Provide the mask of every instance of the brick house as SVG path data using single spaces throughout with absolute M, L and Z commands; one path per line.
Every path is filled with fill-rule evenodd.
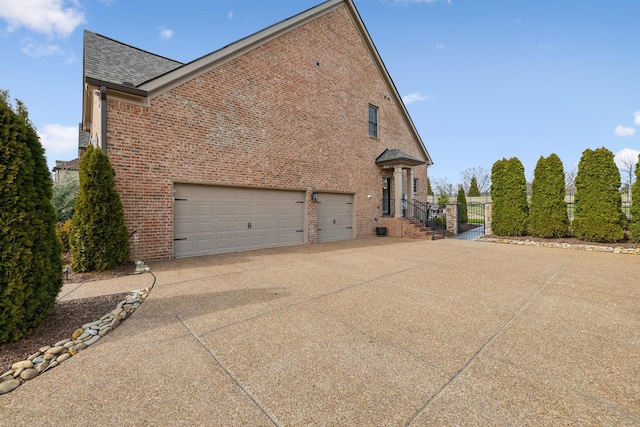
M 373 236 L 377 226 L 385 225 L 394 236 L 404 229 L 403 207 L 416 200 L 426 201 L 426 178 L 431 159 L 355 7 L 352 0 L 330 0 L 200 58 L 184 64 L 136 48 L 88 31 L 84 35 L 84 87 L 82 124 L 92 143 L 105 150 L 116 172 L 116 184 L 124 206 L 126 224 L 130 231 L 137 230 L 131 238 L 132 258 L 161 259 Z

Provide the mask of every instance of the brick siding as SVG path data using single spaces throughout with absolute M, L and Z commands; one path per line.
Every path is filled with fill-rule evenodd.
M 137 105 L 112 97 L 108 100 L 107 135 L 109 157 L 116 172 L 116 184 L 124 205 L 127 228 L 138 230 L 136 240 L 132 240 L 132 258 L 149 260 L 173 257 L 173 183 L 189 183 L 303 190 L 307 192 L 307 242 L 315 242 L 317 238 L 316 206 L 309 201 L 311 191 L 354 193 L 355 199 L 357 237 L 373 236 L 381 213 L 382 177 L 387 172 L 377 167 L 373 161 L 387 148 L 396 148 L 421 159 L 421 151 L 373 60 L 346 9 L 342 7 L 326 14 L 245 54 L 152 99 L 148 107 Z M 379 139 L 368 137 L 368 104 L 379 106 Z M 421 187 L 426 187 L 426 166 L 419 166 L 414 169 Z M 427 195 L 419 194 L 416 198 L 425 200 Z

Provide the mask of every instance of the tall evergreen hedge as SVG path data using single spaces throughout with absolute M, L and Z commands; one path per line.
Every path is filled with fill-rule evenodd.
M 114 179 L 115 173 L 106 155 L 101 150 L 90 145 L 80 162 L 80 187 L 78 196 L 75 204 L 71 235 L 72 270 L 80 272 L 95 270 L 100 271 L 117 267 L 128 260 L 130 249 L 127 229 L 124 222 L 124 213 L 121 201 L 116 189 Z
M 555 153 L 546 158 L 542 157 L 538 160 L 534 173 L 529 218 L 531 235 L 548 238 L 561 237 L 567 235 L 569 223 L 565 198 L 565 179 L 562 161 Z
M 467 203 L 465 194 L 464 190 L 462 186 L 460 186 L 457 195 L 457 202 L 460 206 L 460 211 L 459 215 L 460 219 L 460 223 L 467 223 L 468 221 L 468 214 Z
M 632 188 L 631 217 L 630 223 L 628 229 L 630 236 L 632 240 L 636 241 L 640 240 L 640 155 L 638 155 L 638 163 L 635 169 L 635 176 L 636 178 Z
M 43 321 L 55 306 L 56 297 L 62 286 L 62 272 L 61 249 L 55 233 L 56 214 L 51 203 L 52 191 L 52 180 L 38 135 L 30 121 L 25 106 L 19 100 L 15 110 L 10 106 L 8 92 L 0 90 L 0 326 L 0 344 L 14 341 L 26 335 Z
M 495 162 L 492 168 L 491 181 L 491 194 L 493 206 L 492 209 L 492 229 L 494 234 L 502 236 L 519 235 L 524 235 L 527 231 L 528 209 L 526 179 L 524 173 L 524 168 L 520 160 L 514 157 L 508 160 L 504 159 Z
M 481 196 L 477 183 L 477 180 L 475 176 L 471 179 L 468 193 L 469 197 L 476 197 Z
M 621 197 L 619 191 L 621 180 L 619 171 L 615 164 L 613 152 L 603 147 L 595 150 L 588 149 L 584 151 L 578 166 L 578 171 L 575 182 L 576 189 L 575 196 L 573 228 L 575 237 L 588 241 L 601 242 L 613 242 L 622 240 L 624 236 L 623 228 L 626 220 L 621 208 Z

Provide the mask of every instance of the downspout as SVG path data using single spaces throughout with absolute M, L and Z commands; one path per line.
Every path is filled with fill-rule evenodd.
M 100 88 L 101 108 L 101 147 L 103 152 L 107 155 L 107 88 L 103 84 Z

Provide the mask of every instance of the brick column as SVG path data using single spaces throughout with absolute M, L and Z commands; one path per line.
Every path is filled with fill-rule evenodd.
M 485 205 L 485 215 L 484 219 L 485 223 L 485 235 L 491 235 L 492 233 L 492 205 L 493 204 L 489 203 Z
M 459 216 L 460 211 L 458 203 L 446 204 L 446 230 L 456 235 L 459 234 L 459 223 L 460 225 Z

